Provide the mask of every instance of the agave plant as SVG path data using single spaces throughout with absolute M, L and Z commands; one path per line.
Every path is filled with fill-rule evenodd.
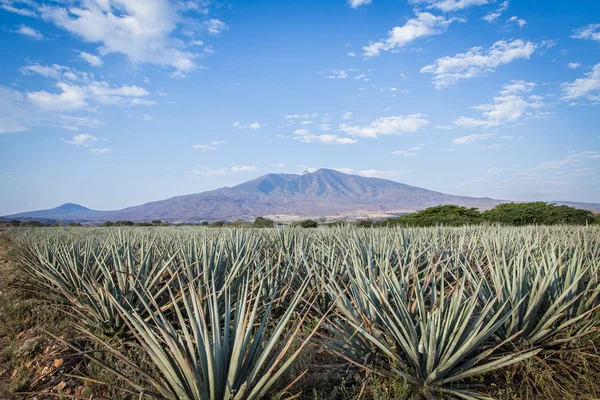
M 109 351 L 132 369 L 150 381 L 156 392 L 150 392 L 126 377 L 120 371 L 112 370 L 125 379 L 143 395 L 164 399 L 255 399 L 263 397 L 292 363 L 315 331 L 308 335 L 294 352 L 290 350 L 299 337 L 306 313 L 291 326 L 291 321 L 304 298 L 306 284 L 297 292 L 289 307 L 277 323 L 273 325 L 270 316 L 273 299 L 265 299 L 261 294 L 266 281 L 258 274 L 248 272 L 239 288 L 234 292 L 231 286 L 223 287 L 223 302 L 217 298 L 215 284 L 200 290 L 199 284 L 190 284 L 184 289 L 184 279 L 178 278 L 180 299 L 173 291 L 169 290 L 176 319 L 170 319 L 150 297 L 139 292 L 140 298 L 147 299 L 144 312 L 123 305 L 116 299 L 112 300 L 130 328 L 139 345 L 148 355 L 160 376 L 152 377 L 122 354 L 109 346 Z M 101 362 L 90 355 L 93 361 Z
M 167 293 L 168 283 L 173 278 L 176 267 L 173 262 L 174 256 L 166 254 L 156 254 L 152 242 L 143 242 L 133 245 L 126 241 L 110 238 L 99 247 L 90 241 L 52 246 L 34 246 L 21 250 L 21 261 L 32 278 L 34 287 L 41 289 L 41 293 L 63 302 L 70 311 L 86 322 L 88 326 L 100 327 L 106 335 L 127 335 L 127 326 L 114 304 L 115 300 L 124 307 L 140 310 L 144 310 L 143 301 L 151 299 L 164 310 L 170 308 L 170 299 Z
M 504 367 L 535 355 L 539 350 L 520 353 L 499 354 L 497 350 L 503 344 L 494 340 L 495 334 L 508 318 L 509 313 L 501 312 L 509 305 L 503 304 L 495 311 L 496 298 L 482 303 L 480 297 L 481 285 L 469 286 L 466 279 L 461 279 L 448 289 L 442 273 L 434 276 L 426 299 L 420 278 L 410 280 L 413 273 L 409 268 L 400 269 L 404 274 L 398 277 L 392 267 L 381 268 L 378 277 L 356 265 L 345 288 L 333 280 L 328 286 L 332 297 L 337 299 L 338 315 L 330 320 L 329 329 L 333 336 L 329 344 L 330 348 L 357 365 L 364 366 L 373 353 L 381 360 L 379 366 L 387 374 L 398 374 L 417 387 L 418 391 L 429 398 L 435 398 L 435 393 L 446 393 L 465 398 L 486 398 L 467 386 L 455 384 L 459 381 Z

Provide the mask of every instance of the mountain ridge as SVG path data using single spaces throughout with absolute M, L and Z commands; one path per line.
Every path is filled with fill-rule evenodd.
M 235 220 L 252 220 L 259 216 L 268 216 L 278 220 L 290 220 L 306 218 L 345 219 L 355 219 L 367 217 L 382 218 L 415 211 L 437 205 L 452 204 L 483 209 L 488 209 L 506 201 L 486 197 L 480 198 L 447 194 L 380 178 L 352 175 L 329 169 L 320 169 L 310 173 L 298 174 L 267 174 L 249 181 L 230 187 L 154 201 L 118 210 L 108 211 L 93 210 L 77 204 L 67 203 L 53 209 L 25 212 L 2 217 L 8 219 L 32 220 L 36 219 L 99 223 L 106 221 L 128 220 L 136 222 L 162 220 L 174 223 L 197 223 L 202 221 Z M 559 204 L 568 204 L 594 210 L 600 210 L 600 204 L 555 202 Z

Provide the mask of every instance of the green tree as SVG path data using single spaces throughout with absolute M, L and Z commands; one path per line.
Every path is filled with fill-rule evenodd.
M 543 202 L 530 202 L 528 203 L 505 203 L 483 213 L 483 219 L 489 222 L 515 226 L 534 225 L 542 225 L 565 224 L 583 225 L 587 223 L 593 223 L 595 218 L 593 212 L 562 205 L 560 206 Z
M 374 226 L 374 222 L 370 219 L 366 218 L 368 219 L 361 219 L 356 222 L 356 224 L 358 227 L 367 228 L 372 227 Z
M 110 221 L 107 221 L 103 223 L 100 225 L 103 227 L 110 227 L 114 226 L 114 223 Z
M 24 223 L 21 225 L 28 227 L 44 227 L 45 225 L 40 222 L 36 221 L 28 221 Z
M 428 208 L 412 214 L 405 215 L 400 217 L 387 220 L 387 225 L 399 225 L 411 227 L 422 227 L 443 225 L 446 226 L 458 226 L 474 224 L 481 222 L 481 213 L 475 208 L 470 208 L 454 205 L 442 205 Z
M 261 217 L 257 217 L 253 224 L 254 227 L 259 228 L 272 228 L 274 225 L 274 221 L 271 220 L 267 218 Z
M 318 222 L 314 220 L 308 219 L 307 220 L 303 220 L 298 222 L 294 224 L 303 228 L 317 228 L 318 226 Z
M 118 221 L 113 224 L 116 226 L 134 226 L 134 223 L 132 221 L 122 220 L 123 221 Z

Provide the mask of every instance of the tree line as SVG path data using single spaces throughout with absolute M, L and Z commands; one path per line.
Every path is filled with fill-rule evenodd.
M 504 203 L 486 211 L 454 205 L 446 205 L 430 207 L 418 212 L 388 219 L 375 221 L 370 219 L 362 219 L 354 222 L 338 221 L 327 223 L 310 219 L 294 222 L 290 225 L 305 228 L 316 228 L 323 225 L 331 227 L 352 224 L 361 227 L 401 226 L 408 227 L 455 226 L 486 224 L 497 224 L 511 226 L 568 224 L 573 225 L 600 224 L 600 213 L 593 212 L 564 205 L 558 205 L 541 202 L 529 202 L 527 203 Z M 276 226 L 276 222 L 265 217 L 257 217 L 253 223 L 239 220 L 234 222 L 221 221 L 211 222 L 205 221 L 195 224 L 177 224 L 182 225 L 213 227 L 241 227 L 270 228 Z M 108 221 L 101 224 L 102 227 L 153 226 L 168 226 L 169 222 L 158 220 L 147 222 L 118 221 L 114 222 Z M 46 224 L 36 221 L 21 222 L 17 220 L 4 222 L 9 226 L 39 227 L 46 226 L 60 226 L 57 224 Z M 80 222 L 69 223 L 68 226 L 83 226 Z

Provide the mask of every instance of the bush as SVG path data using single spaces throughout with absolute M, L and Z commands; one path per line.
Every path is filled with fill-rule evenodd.
M 222 227 L 227 223 L 224 221 L 217 221 L 213 223 L 210 225 L 213 227 Z
M 360 219 L 362 220 L 358 220 L 356 224 L 358 227 L 367 228 L 372 227 L 374 226 L 374 222 L 370 219 Z
M 274 221 L 271 220 L 263 217 L 257 217 L 253 224 L 254 227 L 259 228 L 272 228 L 274 225 Z
M 105 222 L 100 226 L 105 227 L 110 227 L 114 226 L 114 223 L 110 221 L 107 221 Z
M 44 227 L 45 225 L 37 221 L 28 221 L 24 223 L 23 222 L 22 226 L 31 227 Z
M 316 228 L 318 227 L 318 223 L 317 221 L 308 219 L 309 220 L 304 220 L 296 223 L 294 224 L 303 228 Z
M 123 221 L 118 221 L 114 223 L 114 226 L 134 226 L 134 223 L 132 221 L 128 221 L 127 220 Z

